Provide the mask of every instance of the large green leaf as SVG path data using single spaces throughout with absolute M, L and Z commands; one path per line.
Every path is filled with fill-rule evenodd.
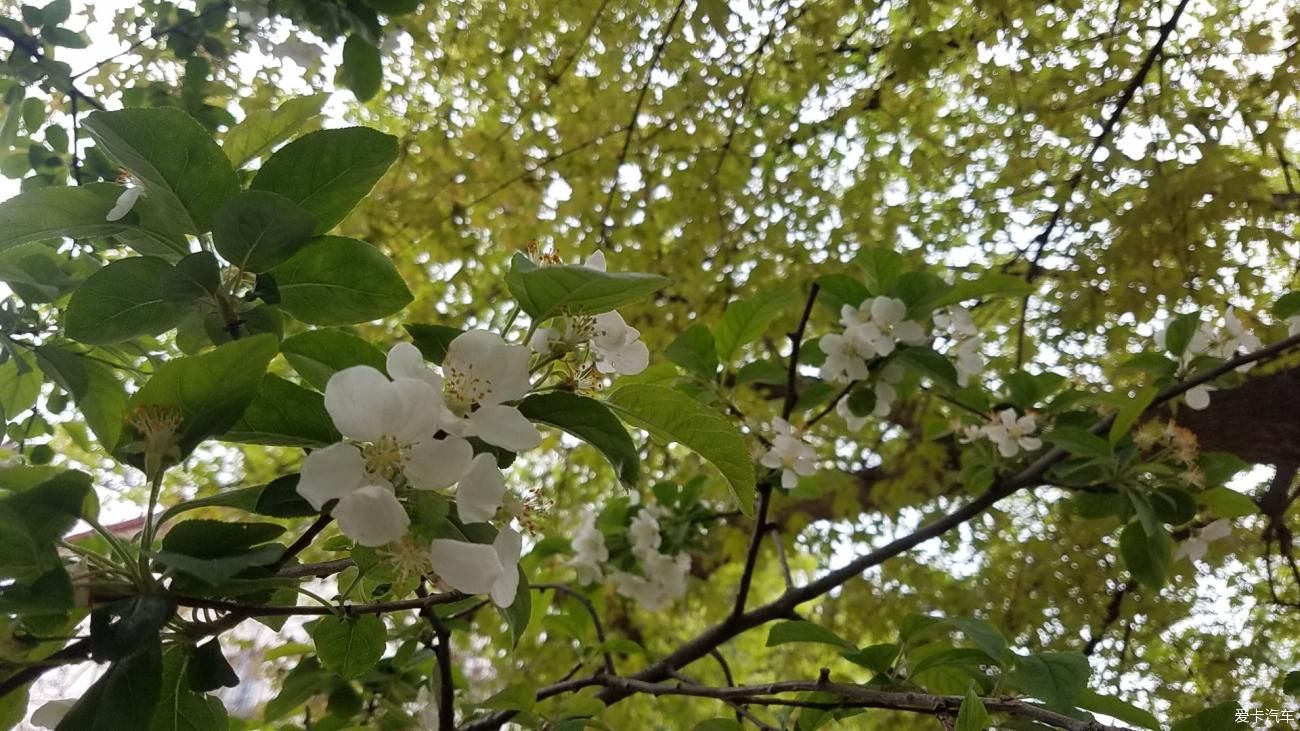
M 317 219 L 316 233 L 324 233 L 335 227 L 370 190 L 397 157 L 397 138 L 366 128 L 354 127 L 313 132 L 290 143 L 275 152 L 264 164 L 251 183 L 251 189 L 279 193 L 311 212 Z
M 382 86 L 382 62 L 379 49 L 359 35 L 354 33 L 348 37 L 343 47 L 342 60 L 337 76 L 337 81 L 353 91 L 358 101 L 364 102 L 375 96 Z
M 320 619 L 311 632 L 321 664 L 326 668 L 350 678 L 355 677 L 374 668 L 384 653 L 387 632 L 383 620 L 374 615 L 363 615 L 358 617 L 346 618 L 330 616 Z
M 1016 658 L 1015 665 L 1009 677 L 1012 682 L 1028 694 L 1041 700 L 1050 708 L 1062 713 L 1069 713 L 1075 706 L 1086 688 L 1090 670 L 1087 658 L 1080 653 L 1060 652 L 1046 652 Z
M 37 362 L 45 373 L 71 396 L 86 423 L 106 450 L 111 450 L 118 442 L 127 406 L 127 393 L 110 366 L 79 353 L 52 345 L 39 347 L 35 350 Z
M 317 223 L 311 213 L 282 195 L 263 191 L 245 191 L 231 198 L 215 214 L 212 233 L 214 245 L 223 258 L 245 272 L 264 272 L 285 261 L 305 246 L 312 237 Z
M 548 424 L 582 439 L 598 449 L 610 462 L 622 483 L 629 488 L 636 486 L 639 476 L 639 456 L 635 445 L 623 426 L 604 404 L 593 399 L 562 391 L 554 391 L 549 393 L 530 395 L 519 404 L 519 410 L 530 420 Z
M 1078 707 L 1108 716 L 1130 724 L 1155 731 L 1160 731 L 1161 725 L 1158 719 L 1151 713 L 1118 698 L 1100 694 L 1086 689 L 1081 693 L 1077 703 Z
M 714 336 L 707 326 L 702 323 L 695 323 L 681 332 L 664 351 L 665 357 L 683 368 L 700 376 L 711 383 L 716 376 L 719 360 Z
M 1130 573 L 1143 585 L 1156 590 L 1160 589 L 1166 582 L 1172 562 L 1172 540 L 1162 526 L 1152 526 L 1150 534 L 1141 521 L 1135 520 L 1127 525 L 1121 533 L 1120 546 L 1121 554 Z
M 385 367 L 385 355 L 370 343 L 344 330 L 330 329 L 319 329 L 293 335 L 281 342 L 280 350 L 287 361 L 305 381 L 318 390 L 323 391 L 331 375 L 345 368 L 358 365 L 367 365 L 382 371 Z
M 605 402 L 616 410 L 624 421 L 648 431 L 660 439 L 678 442 L 695 452 L 715 466 L 723 475 L 740 509 L 746 514 L 752 514 L 754 500 L 755 478 L 752 462 L 744 440 L 733 424 L 724 417 L 683 393 L 666 387 L 648 384 L 632 384 L 615 389 Z
M 358 240 L 332 236 L 319 238 L 272 271 L 279 290 L 281 308 L 302 322 L 319 325 L 343 325 L 371 321 L 397 312 L 411 302 L 413 297 L 390 259 L 373 246 Z
M 133 257 L 114 262 L 96 272 L 74 292 L 68 305 L 64 320 L 65 330 L 69 337 L 89 344 L 105 344 L 119 342 L 140 336 L 160 334 L 175 327 L 186 314 L 186 310 L 167 300 L 164 294 L 164 283 L 174 270 L 166 260 L 155 257 Z
M 254 158 L 264 155 L 275 145 L 283 141 L 320 113 L 329 94 L 321 93 L 286 100 L 274 110 L 262 109 L 248 112 L 244 119 L 229 130 L 222 144 L 223 150 L 235 168 L 241 168 Z
M 505 277 L 508 287 L 524 311 L 538 321 L 566 313 L 599 314 L 625 305 L 643 300 L 666 285 L 669 281 L 664 277 L 651 274 L 625 272 L 609 273 L 578 265 L 555 265 L 539 267 L 522 253 L 517 253 L 512 260 L 511 270 Z
M 161 693 L 150 731 L 228 731 L 229 722 L 226 710 L 218 698 L 191 690 L 189 681 L 191 664 L 195 662 L 194 654 L 186 646 L 172 645 L 164 655 L 161 677 Z
M 196 234 L 208 231 L 218 208 L 239 190 L 239 181 L 227 158 L 208 132 L 194 119 L 178 109 L 170 107 L 131 108 L 108 112 L 94 112 L 86 117 L 83 126 L 105 152 L 129 171 L 145 188 L 146 196 L 162 203 L 168 213 L 168 218 L 186 233 Z
M 775 320 L 785 315 L 792 315 L 797 308 L 800 297 L 799 289 L 791 287 L 779 287 L 749 299 L 738 300 L 727 305 L 722 318 L 717 327 L 715 336 L 717 356 L 723 364 L 729 364 L 736 356 L 741 347 L 763 336 Z
M 37 188 L 0 203 L 0 251 L 25 243 L 64 238 L 83 239 L 119 236 L 142 253 L 178 257 L 186 250 L 183 237 L 146 228 L 135 215 L 116 222 L 107 221 L 107 216 L 123 189 L 120 185 L 92 184 L 87 186 Z
M 988 726 L 990 718 L 986 708 L 974 688 L 970 688 L 959 709 L 955 727 L 955 731 L 984 731 Z
M 275 523 L 257 522 L 236 522 L 207 519 L 194 519 L 180 522 L 174 525 L 163 538 L 161 546 L 164 550 L 200 558 L 215 558 L 227 554 L 245 550 L 277 538 L 285 532 L 284 527 Z
M 149 728 L 162 694 L 162 655 L 159 640 L 155 637 L 142 645 L 139 651 L 116 662 L 86 691 L 59 724 L 56 731 L 138 731 Z
M 226 441 L 280 446 L 323 447 L 339 441 L 340 436 L 325 408 L 321 394 L 273 375 L 267 375 L 259 386 L 257 395 L 238 421 L 222 438 Z
M 234 425 L 255 397 L 268 365 L 277 350 L 275 338 L 270 335 L 259 335 L 222 345 L 204 354 L 174 359 L 160 366 L 146 384 L 133 395 L 129 403 L 130 408 L 145 406 L 171 406 L 179 409 L 182 420 L 179 437 L 182 455 L 187 455 L 201 440 L 224 433 Z
M 213 557 L 199 557 L 163 550 L 152 554 L 157 560 L 171 569 L 195 578 L 211 586 L 219 586 L 248 569 L 254 567 L 266 566 L 276 561 L 283 555 L 284 547 L 278 544 L 267 544 L 243 550 L 229 552 Z
M 79 471 L 65 471 L 36 486 L 0 499 L 0 579 L 16 579 L 20 581 L 32 581 L 55 569 L 61 570 L 61 563 L 56 552 L 56 542 L 82 517 L 93 498 L 89 476 Z

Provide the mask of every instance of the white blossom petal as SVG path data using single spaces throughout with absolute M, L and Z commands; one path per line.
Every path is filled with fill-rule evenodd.
M 443 385 L 441 376 L 426 364 L 419 349 L 411 343 L 399 342 L 390 349 L 386 359 L 386 367 L 389 375 L 393 380 L 404 378 L 425 381 L 438 393 L 442 391 Z
M 126 216 L 133 208 L 136 204 L 138 200 L 144 193 L 144 188 L 137 186 L 129 186 L 120 194 L 113 207 L 106 216 L 106 220 L 110 222 L 115 222 L 120 220 Z
M 503 405 L 494 405 L 481 408 L 472 414 L 469 419 L 473 433 L 489 443 L 512 451 L 519 452 L 535 448 L 541 444 L 541 435 L 537 428 L 522 415 L 517 408 Z
M 601 373 L 617 373 L 625 375 L 636 375 L 645 370 L 649 362 L 649 353 L 648 348 L 644 342 L 637 340 L 616 350 L 598 351 L 597 368 Z
M 32 715 L 30 720 L 32 724 L 38 727 L 52 730 L 57 728 L 67 714 L 76 703 L 76 699 L 61 699 L 48 701 L 39 707 Z
M 420 441 L 403 452 L 407 462 L 403 470 L 412 488 L 425 490 L 438 489 L 448 487 L 460 480 L 468 468 L 473 457 L 473 448 L 464 438 L 449 436 L 441 439 Z
M 467 594 L 488 594 L 502 570 L 497 551 L 493 545 L 471 543 L 446 539 L 434 539 L 430 548 L 430 557 L 434 571 L 448 584 L 457 590 Z
M 603 251 L 597 251 L 590 256 L 583 262 L 583 266 L 590 269 L 594 269 L 602 272 L 606 272 L 606 259 Z
M 464 523 L 476 523 L 489 521 L 501 506 L 506 490 L 504 478 L 496 463 L 494 455 L 483 453 L 474 457 L 470 466 L 460 479 L 456 493 L 456 504 L 459 517 Z
M 326 408 L 338 430 L 347 438 L 363 441 L 376 441 L 385 435 L 384 428 L 387 414 L 401 407 L 389 387 L 390 381 L 380 371 L 368 366 L 355 366 L 336 372 L 327 383 L 324 399 Z
M 900 299 L 881 296 L 874 299 L 871 305 L 871 319 L 880 325 L 888 326 L 901 322 L 906 315 L 907 305 Z
M 1203 410 L 1209 406 L 1210 402 L 1210 388 L 1203 384 L 1190 389 L 1185 394 L 1185 401 L 1188 407 L 1197 410 Z
M 513 528 L 502 528 L 494 542 L 494 547 L 502 570 L 494 581 L 490 591 L 491 598 L 498 607 L 509 607 L 514 603 L 519 582 L 517 565 L 522 549 L 522 537 Z
M 457 400 L 464 406 L 474 405 L 489 406 L 520 398 L 528 392 L 531 385 L 528 372 L 530 353 L 526 346 L 508 344 L 497 334 L 482 330 L 470 330 L 456 337 L 449 345 L 443 364 L 448 401 Z
M 439 393 L 423 380 L 400 378 L 390 383 L 388 388 L 392 395 L 385 398 L 390 410 L 385 415 L 384 433 L 397 439 L 399 444 L 406 445 L 431 438 L 440 430 L 444 406 Z
M 332 513 L 342 533 L 362 546 L 377 547 L 396 541 L 406 534 L 410 520 L 391 488 L 379 485 L 366 485 L 341 498 Z
M 363 485 L 367 479 L 364 457 L 356 447 L 346 443 L 338 443 L 325 448 L 313 451 L 304 460 L 296 491 L 316 509 L 320 510 L 328 501 L 345 497 Z

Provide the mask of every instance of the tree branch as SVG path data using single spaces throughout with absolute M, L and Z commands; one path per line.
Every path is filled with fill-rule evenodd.
M 231 612 L 241 618 L 265 616 L 323 616 L 341 613 L 346 615 L 379 614 L 415 609 L 424 609 L 431 606 L 456 602 L 466 598 L 464 594 L 454 591 L 410 599 L 368 604 L 345 604 L 340 607 L 320 606 L 257 605 L 227 600 L 188 596 L 169 595 L 178 605 L 193 608 L 203 608 Z
M 607 640 L 602 621 L 590 600 L 580 592 L 564 584 L 552 583 L 532 584 L 533 589 L 541 591 L 549 590 L 564 594 L 580 603 L 592 619 L 596 635 L 599 642 L 603 646 Z M 607 649 L 602 648 L 605 672 L 611 675 L 616 675 L 616 670 L 612 656 Z

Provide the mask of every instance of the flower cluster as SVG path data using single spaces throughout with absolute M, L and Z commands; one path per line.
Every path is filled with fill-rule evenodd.
M 602 533 L 595 525 L 595 513 L 586 513 L 572 540 L 574 555 L 569 564 L 576 572 L 579 583 L 590 584 L 603 580 L 603 575 L 601 565 L 609 560 L 609 553 Z
M 683 553 L 672 555 L 661 552 L 660 509 L 646 505 L 640 509 L 629 526 L 628 537 L 632 555 L 636 558 L 641 575 L 619 571 L 610 573 L 609 579 L 618 593 L 637 602 L 647 609 L 653 611 L 664 609 L 686 594 L 686 579 L 689 574 L 691 563 L 690 555 Z
M 1203 560 L 1211 543 L 1225 538 L 1231 535 L 1232 529 L 1231 523 L 1226 519 L 1219 519 L 1194 532 L 1195 533 L 1177 547 L 1173 557 L 1175 561 L 1185 558 L 1194 563 Z
M 888 416 L 897 398 L 897 392 L 894 386 L 902 380 L 904 373 L 903 369 L 895 364 L 890 364 L 879 370 L 878 379 L 872 387 L 874 403 L 869 416 L 881 418 Z M 849 398 L 841 398 L 836 404 L 836 413 L 842 417 L 850 431 L 858 431 L 864 428 L 868 420 L 868 416 L 855 413 Z
M 813 448 L 803 440 L 801 432 L 789 424 L 784 418 L 774 418 L 769 426 L 775 435 L 772 439 L 770 448 L 760 459 L 760 464 L 765 467 L 782 470 L 781 486 L 789 490 L 797 485 L 799 477 L 810 475 L 816 471 L 817 454 Z
M 463 523 L 485 523 L 496 516 L 507 493 L 504 478 L 490 453 L 475 455 L 468 437 L 517 452 L 539 446 L 541 433 L 510 403 L 529 391 L 528 351 L 486 331 L 468 331 L 450 343 L 440 373 L 426 365 L 416 347 L 403 342 L 391 348 L 386 361 L 388 376 L 366 365 L 339 370 L 327 383 L 324 405 L 345 441 L 311 453 L 305 460 L 297 491 L 319 511 L 333 501 L 332 514 L 344 535 L 365 546 L 381 546 L 403 539 L 411 522 L 398 495 L 405 490 L 441 490 L 455 485 L 456 512 Z M 490 593 L 496 603 L 506 606 L 514 601 L 521 536 L 505 526 L 492 546 L 451 540 L 434 540 L 431 552 L 432 568 L 452 587 L 468 593 Z
M 969 310 L 959 305 L 954 305 L 933 314 L 935 327 L 946 332 L 952 343 L 949 353 L 955 365 L 958 384 L 963 387 L 968 385 L 971 377 L 979 375 L 987 364 L 983 354 L 984 341 L 979 334 Z
M 1001 456 L 1005 458 L 1013 458 L 1022 451 L 1031 452 L 1039 449 L 1043 446 L 1041 439 L 1036 436 L 1038 428 L 1036 417 L 1032 414 L 1017 415 L 1015 410 L 1009 408 L 997 412 L 984 425 L 968 425 L 963 428 L 962 443 L 972 443 L 982 438 L 988 440 L 996 446 Z
M 1262 342 L 1254 333 L 1247 329 L 1235 312 L 1234 308 L 1230 307 L 1226 311 L 1222 330 L 1213 329 L 1208 323 L 1200 322 L 1192 333 L 1180 357 L 1179 373 L 1185 373 L 1190 363 L 1196 358 L 1205 356 L 1226 360 L 1243 351 L 1249 352 L 1262 348 Z M 1211 392 L 1217 389 L 1211 383 L 1204 383 L 1189 389 L 1184 396 L 1186 404 L 1192 409 L 1203 410 L 1209 406 Z M 1154 338 L 1157 345 L 1163 350 L 1168 348 L 1167 341 L 1169 325 L 1157 331 Z M 1244 364 L 1239 370 L 1249 370 L 1253 364 Z
M 868 378 L 867 362 L 873 359 L 890 355 L 898 344 L 919 345 L 928 341 L 925 329 L 917 322 L 906 319 L 907 305 L 901 300 L 884 296 L 868 299 L 855 308 L 848 305 L 842 306 L 840 323 L 845 328 L 842 334 L 833 333 L 823 336 L 818 345 L 827 357 L 821 368 L 821 378 L 834 383 L 844 384 Z
M 559 358 L 570 352 L 578 352 L 583 345 L 588 346 L 595 360 L 595 367 L 599 373 L 633 375 L 645 370 L 649 361 L 649 349 L 640 339 L 640 331 L 629 326 L 616 310 L 594 315 L 564 315 L 562 328 L 539 328 L 528 343 L 532 350 L 543 355 Z M 603 253 L 597 252 L 583 262 L 582 266 L 599 271 L 607 271 Z M 550 259 L 543 257 L 541 261 L 546 264 Z

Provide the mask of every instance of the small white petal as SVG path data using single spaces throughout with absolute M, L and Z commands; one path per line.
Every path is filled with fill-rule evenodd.
M 496 463 L 494 455 L 483 453 L 474 457 L 470 467 L 460 479 L 456 493 L 457 514 L 464 523 L 486 522 L 492 518 L 500 507 L 506 491 L 504 478 Z
M 365 460 L 359 449 L 347 443 L 340 443 L 314 451 L 305 458 L 296 491 L 319 511 L 328 501 L 345 497 L 360 487 L 366 480 Z
M 399 444 L 406 445 L 430 438 L 440 429 L 444 407 L 440 393 L 425 381 L 406 378 L 399 378 L 386 386 L 386 392 L 380 401 L 385 404 L 386 410 L 383 414 L 383 433 L 397 439 Z
M 144 188 L 137 186 L 128 187 L 121 193 L 113 207 L 106 216 L 107 221 L 114 222 L 122 219 L 131 211 L 139 199 L 144 193 Z
M 491 545 L 471 543 L 446 539 L 434 539 L 431 544 L 430 557 L 434 571 L 453 588 L 467 594 L 484 594 L 489 593 L 502 570 L 496 549 Z
M 1219 519 L 1207 525 L 1200 531 L 1199 536 L 1202 540 L 1209 541 L 1219 540 L 1227 537 L 1231 535 L 1232 529 L 1231 522 L 1226 519 Z
M 387 412 L 400 408 L 400 403 L 390 403 L 390 381 L 379 371 L 368 366 L 355 366 L 336 372 L 327 383 L 324 399 L 326 408 L 336 426 L 345 437 L 362 441 L 375 441 L 384 436 L 384 425 Z
M 1202 410 L 1208 407 L 1210 403 L 1210 389 L 1204 385 L 1200 385 L 1188 390 L 1185 394 L 1185 401 L 1187 406 L 1195 410 Z
M 423 490 L 438 489 L 448 487 L 460 480 L 468 468 L 473 457 L 473 450 L 469 442 L 455 435 L 436 440 L 422 440 L 403 452 L 407 460 L 403 470 L 411 487 Z
M 46 702 L 33 713 L 30 720 L 33 725 L 47 729 L 55 730 L 75 704 L 75 699 L 62 699 Z
M 441 376 L 426 364 L 418 348 L 411 343 L 399 342 L 390 349 L 386 359 L 386 366 L 389 376 L 393 379 L 405 378 L 426 381 L 437 393 L 442 391 L 443 385 Z
M 584 267 L 602 272 L 606 272 L 606 260 L 603 251 L 597 251 L 587 258 L 583 265 Z
M 901 322 L 906 315 L 907 307 L 903 301 L 895 298 L 885 297 L 878 297 L 872 301 L 871 310 L 872 320 L 881 325 L 891 325 Z
M 526 346 L 508 344 L 497 334 L 482 330 L 470 330 L 456 337 L 449 345 L 443 365 L 448 390 L 463 389 L 470 400 L 479 405 L 494 405 L 520 398 L 528 392 L 531 386 L 528 371 L 530 352 Z
M 473 432 L 490 444 L 517 452 L 535 448 L 541 444 L 541 435 L 537 428 L 520 413 L 517 408 L 501 405 L 481 407 L 468 418 Z
M 380 485 L 366 485 L 343 497 L 335 507 L 332 513 L 342 533 L 362 546 L 377 547 L 396 541 L 406 534 L 409 524 L 409 517 L 391 489 Z
M 617 373 L 625 375 L 635 375 L 641 373 L 648 366 L 649 358 L 648 347 L 640 339 L 615 350 L 597 351 L 600 357 L 597 362 L 597 369 L 603 373 Z

